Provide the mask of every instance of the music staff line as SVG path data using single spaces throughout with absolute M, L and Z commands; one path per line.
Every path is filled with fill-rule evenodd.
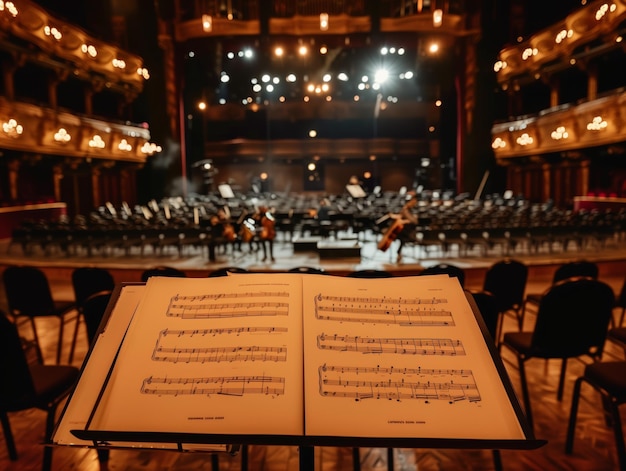
M 448 356 L 465 355 L 466 353 L 461 340 L 443 339 L 403 338 L 382 338 L 350 336 L 327 335 L 323 333 L 317 337 L 317 347 L 324 350 L 357 352 L 367 354 L 392 354 L 415 355 L 437 355 Z
M 186 319 L 207 319 L 230 318 L 254 316 L 258 317 L 273 316 L 287 316 L 289 311 L 289 303 L 278 299 L 289 298 L 289 293 L 285 291 L 248 291 L 242 292 L 221 293 L 198 295 L 178 295 L 171 297 L 165 316 Z M 231 302 L 225 301 L 233 299 L 245 299 L 246 301 Z
M 451 311 L 436 305 L 444 305 L 448 302 L 445 298 L 427 297 L 405 298 L 330 296 L 319 294 L 314 298 L 316 318 L 320 320 L 343 322 L 354 322 L 372 324 L 394 324 L 402 326 L 454 326 L 455 324 Z
M 151 376 L 143 380 L 140 392 L 144 394 L 177 396 L 182 395 L 215 395 L 242 396 L 249 394 L 274 395 L 272 396 L 285 395 L 285 377 L 260 376 L 204 377 L 189 378 L 185 377 L 157 377 Z
M 266 362 L 283 362 L 287 361 L 287 347 L 246 346 L 190 348 L 174 347 L 170 348 L 157 346 L 152 355 L 152 359 L 156 361 L 164 361 L 174 363 L 184 362 L 185 363 L 216 363 L 242 361 L 247 362 L 253 362 L 257 361 Z
M 481 398 L 471 370 L 420 369 L 402 369 L 386 368 L 333 366 L 323 365 L 318 369 L 319 381 L 319 392 L 322 396 L 331 397 L 351 398 L 357 401 L 368 399 L 383 399 L 399 401 L 404 399 L 419 400 L 441 400 L 453 403 L 466 400 L 472 403 L 479 402 Z
M 253 316 L 258 317 L 281 316 L 287 316 L 289 311 L 289 304 L 281 302 L 264 301 L 262 302 L 246 302 L 230 303 L 208 304 L 170 304 L 167 309 L 166 316 L 171 317 L 176 317 L 184 319 L 211 319 L 224 318 L 247 317 Z

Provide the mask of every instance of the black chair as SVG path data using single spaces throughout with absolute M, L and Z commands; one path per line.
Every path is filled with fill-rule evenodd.
M 42 317 L 55 317 L 60 321 L 56 358 L 56 364 L 60 363 L 63 344 L 63 336 L 66 319 L 72 312 L 76 313 L 76 322 L 78 322 L 78 314 L 76 304 L 72 301 L 54 301 L 47 276 L 41 269 L 31 266 L 8 266 L 3 273 L 3 277 L 9 314 L 17 322 L 23 319 L 27 319 L 31 326 L 40 362 L 43 363 L 43 355 L 36 327 L 35 319 Z M 76 337 L 72 342 L 72 349 L 74 348 Z
M 498 303 L 496 296 L 490 292 L 484 291 L 480 291 L 476 292 L 470 292 L 481 314 L 487 328 L 495 343 L 499 318 Z
M 112 290 L 103 290 L 98 292 L 93 293 L 84 300 L 82 306 L 82 313 L 85 320 L 88 342 L 92 344 L 103 318 L 112 295 Z
M 93 294 L 102 291 L 112 291 L 115 287 L 115 282 L 113 276 L 107 269 L 100 267 L 80 267 L 73 270 L 71 278 L 76 303 L 79 313 L 79 317 L 75 327 L 74 339 L 77 338 L 78 331 L 80 324 L 80 320 L 84 315 L 84 302 Z M 70 350 L 69 362 L 73 362 L 75 339 Z
M 614 361 L 612 362 L 598 362 L 587 365 L 582 376 L 576 380 L 573 393 L 565 450 L 567 454 L 572 454 L 574 441 L 578 405 L 582 384 L 587 383 L 600 393 L 605 412 L 608 416 L 606 421 L 613 426 L 619 466 L 621 470 L 626 470 L 626 451 L 619 408 L 620 405 L 626 403 L 626 361 Z
M 626 357 L 626 327 L 614 327 L 610 328 L 607 334 L 607 340 L 612 342 L 623 348 L 625 357 Z
M 534 332 L 509 332 L 504 334 L 501 345 L 512 351 L 517 357 L 524 404 L 529 423 L 532 428 L 532 415 L 525 369 L 525 362 L 533 358 L 552 359 L 560 359 L 562 362 L 557 393 L 558 401 L 562 399 L 567 362 L 569 358 L 587 356 L 594 360 L 599 360 L 603 352 L 614 303 L 614 294 L 612 288 L 604 282 L 590 278 L 567 279 L 551 287 L 542 298 L 539 307 Z
M 494 339 L 498 344 L 501 338 L 503 323 L 503 315 L 510 314 L 516 318 L 520 331 L 522 323 L 521 312 L 528 276 L 528 267 L 523 262 L 512 259 L 503 259 L 491 265 L 486 272 L 482 290 L 493 294 L 496 298 L 498 306 L 499 317 L 497 330 Z
M 553 275 L 551 284 L 553 285 L 568 278 L 579 277 L 587 277 L 595 279 L 598 279 L 599 270 L 598 265 L 594 262 L 583 260 L 578 260 L 576 261 L 568 262 L 558 266 Z M 525 296 L 520 316 L 520 330 L 522 330 L 524 318 L 528 307 L 532 307 L 536 310 L 544 293 L 530 293 Z
M 621 327 L 623 323 L 626 311 L 626 278 L 621 287 L 620 291 L 616 297 L 615 308 L 621 310 L 619 317 L 619 321 L 613 323 L 615 327 Z
M 35 408 L 41 409 L 47 413 L 45 432 L 45 444 L 50 445 L 55 423 L 55 416 L 57 408 L 69 393 L 73 387 L 79 375 L 79 368 L 63 365 L 45 365 L 38 362 L 29 364 L 24 349 L 23 341 L 20 336 L 16 325 L 8 319 L 5 313 L 0 313 L 0 355 L 2 359 L 0 363 L 0 419 L 10 459 L 14 461 L 19 458 L 10 425 L 8 413 Z M 53 446 L 45 446 L 43 452 L 42 471 L 51 470 Z
M 327 273 L 324 269 L 320 268 L 313 267 L 307 266 L 297 266 L 299 267 L 294 267 L 288 270 L 288 273 L 312 274 L 327 274 Z
M 355 278 L 386 278 L 393 277 L 392 273 L 385 270 L 371 269 L 363 269 L 361 270 L 357 270 L 350 272 L 345 276 Z
M 464 287 L 465 279 L 465 271 L 461 268 L 455 265 L 443 263 L 438 264 L 426 268 L 418 275 L 431 275 L 446 274 L 452 277 L 456 277 L 460 283 L 461 287 Z
M 231 266 L 229 267 L 225 267 L 219 268 L 209 273 L 207 277 L 217 277 L 226 276 L 229 274 L 245 273 L 249 273 L 249 271 L 241 267 Z
M 165 266 L 158 266 L 147 269 L 142 272 L 141 279 L 142 282 L 147 282 L 149 278 L 153 276 L 172 277 L 186 277 L 186 273 L 179 269 L 173 267 Z

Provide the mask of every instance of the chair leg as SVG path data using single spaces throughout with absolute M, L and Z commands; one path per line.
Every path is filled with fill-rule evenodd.
M 82 315 L 80 311 L 78 311 L 77 314 L 76 319 L 76 323 L 75 327 L 68 360 L 68 364 L 72 364 L 74 356 L 77 339 L 81 322 Z
M 573 447 L 575 432 L 577 415 L 578 405 L 580 395 L 581 385 L 585 378 L 581 377 L 576 380 L 574 387 L 568 427 L 565 448 L 565 452 L 570 455 L 573 451 Z
M 63 342 L 65 323 L 64 316 L 62 315 L 58 318 L 60 319 L 59 332 L 57 349 L 56 358 L 56 363 L 57 365 L 61 363 L 61 355 L 63 347 Z
M 353 467 L 353 471 L 360 471 L 360 449 L 357 447 L 353 447 L 352 449 Z
M 520 377 L 521 386 L 524 405 L 527 421 L 531 430 L 533 430 L 533 420 L 527 381 L 526 377 L 525 368 L 525 359 L 518 355 L 518 366 Z
M 7 413 L 3 412 L 0 412 L 0 422 L 1 422 L 5 440 L 11 462 L 18 459 L 18 457 L 15 443 L 11 429 L 9 419 Z
M 39 340 L 39 337 L 37 333 L 36 325 L 35 321 L 33 317 L 29 317 L 31 328 L 33 332 L 33 336 L 37 352 L 38 359 L 41 364 L 45 363 L 44 362 L 43 354 Z
M 57 404 L 56 403 L 48 408 L 46 422 L 44 450 L 43 460 L 42 467 L 42 471 L 50 471 L 52 468 L 52 455 L 53 451 L 52 442 L 52 435 L 54 431 L 56 415 Z
M 557 393 L 557 399 L 558 401 L 562 401 L 563 394 L 564 388 L 565 376 L 567 365 L 567 358 L 563 358 L 561 368 L 559 379 L 559 383 Z
M 502 460 L 500 450 L 496 449 L 492 451 L 494 467 L 495 471 L 502 471 L 503 469 Z
M 248 446 L 244 444 L 243 446 L 242 444 L 241 455 L 241 471 L 248 471 Z
M 211 470 L 214 471 L 219 471 L 219 456 L 215 453 L 214 452 L 211 456 Z
M 610 399 L 610 404 L 611 414 L 612 416 L 614 433 L 618 458 L 619 469 L 626 469 L 626 448 L 625 446 L 621 420 L 619 409 L 619 404 L 614 399 Z

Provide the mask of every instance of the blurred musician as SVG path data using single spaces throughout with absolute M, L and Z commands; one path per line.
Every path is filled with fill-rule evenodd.
M 258 237 L 263 253 L 263 261 L 267 261 L 268 257 L 271 261 L 275 261 L 273 254 L 273 242 L 276 236 L 275 223 L 275 219 L 272 213 L 267 207 L 262 205 L 258 209 L 254 217 L 256 224 Z
M 387 250 L 391 245 L 394 240 L 399 240 L 399 245 L 397 251 L 397 263 L 401 263 L 402 259 L 402 250 L 405 243 L 411 241 L 415 240 L 415 232 L 418 221 L 418 216 L 412 211 L 417 202 L 417 198 L 414 194 L 403 206 L 399 213 L 392 214 L 389 216 L 393 221 L 378 244 L 378 248 L 383 251 Z
M 213 262 L 216 261 L 216 247 L 223 245 L 228 242 L 232 242 L 231 237 L 232 239 L 231 230 L 234 234 L 234 228 L 233 230 L 226 212 L 222 207 L 215 214 L 211 216 L 209 228 L 210 238 L 208 249 L 209 261 Z

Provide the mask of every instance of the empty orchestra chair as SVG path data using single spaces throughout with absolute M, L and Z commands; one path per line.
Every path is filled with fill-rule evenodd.
M 507 314 L 511 314 L 516 318 L 520 331 L 522 326 L 521 310 L 528 277 L 528 268 L 523 262 L 516 260 L 507 258 L 494 263 L 487 270 L 483 283 L 482 291 L 490 292 L 496 297 L 499 315 L 498 326 L 494 340 L 499 343 L 501 337 L 503 322 L 503 316 Z
M 78 267 L 72 271 L 72 285 L 74 293 L 76 305 L 79 312 L 79 317 L 76 324 L 74 338 L 76 339 L 81 318 L 84 318 L 84 302 L 93 294 L 105 290 L 112 291 L 115 287 L 115 282 L 113 277 L 107 269 L 100 267 Z M 75 340 L 70 351 L 69 362 L 73 361 Z
M 165 266 L 159 266 L 143 270 L 141 277 L 141 281 L 146 282 L 152 276 L 175 277 L 186 277 L 186 273 L 179 269 L 173 267 Z
M 576 277 L 588 277 L 596 279 L 598 278 L 599 269 L 596 263 L 584 260 L 578 260 L 565 263 L 556 268 L 552 280 L 552 285 L 569 278 Z M 529 306 L 537 308 L 544 293 L 528 293 L 523 302 L 520 314 L 520 331 L 522 326 L 526 312 Z
M 565 451 L 569 454 L 573 453 L 573 448 L 578 408 L 582 385 L 587 384 L 594 388 L 601 395 L 603 407 L 608 416 L 607 421 L 613 428 L 618 459 L 619 469 L 626 470 L 626 451 L 619 406 L 626 403 L 626 361 L 613 361 L 609 362 L 596 362 L 586 366 L 583 375 L 578 378 L 575 383 L 573 395 L 566 441 Z
M 505 347 L 516 355 L 518 364 L 523 400 L 529 424 L 533 424 L 528 384 L 525 371 L 525 363 L 534 358 L 562 360 L 557 392 L 557 400 L 562 399 L 567 363 L 568 359 L 586 356 L 596 361 L 601 359 L 614 304 L 614 294 L 612 288 L 604 282 L 590 278 L 567 279 L 555 285 L 543 296 L 539 306 L 534 330 L 530 332 L 508 332 L 504 334 L 501 346 Z
M 3 277 L 9 313 L 17 322 L 25 318 L 31 326 L 39 357 L 40 362 L 43 363 L 43 355 L 40 341 L 36 326 L 36 319 L 44 317 L 56 317 L 59 321 L 59 328 L 56 358 L 56 362 L 60 363 L 63 344 L 63 337 L 66 320 L 72 313 L 76 313 L 76 319 L 78 323 L 78 316 L 76 304 L 72 301 L 56 301 L 53 297 L 47 276 L 41 269 L 31 266 L 8 266 L 3 273 Z M 72 349 L 77 339 L 73 338 Z
M 0 313 L 0 355 L 2 359 L 0 364 L 0 420 L 10 459 L 14 461 L 18 459 L 18 455 L 9 420 L 9 413 L 35 408 L 46 411 L 45 444 L 50 444 L 56 419 L 55 415 L 58 407 L 69 393 L 77 380 L 80 371 L 76 367 L 64 365 L 44 365 L 38 361 L 29 363 L 24 349 L 24 345 L 16 326 L 4 313 Z M 52 466 L 53 446 L 44 446 L 42 471 L 49 471 Z
M 455 265 L 442 263 L 425 268 L 419 275 L 425 275 L 446 274 L 452 277 L 456 277 L 460 284 L 462 288 L 465 283 L 465 273 L 463 269 Z
M 235 274 L 250 273 L 247 269 L 241 267 L 231 266 L 229 267 L 224 267 L 216 269 L 212 271 L 208 274 L 208 277 L 215 277 L 228 276 L 228 274 Z

